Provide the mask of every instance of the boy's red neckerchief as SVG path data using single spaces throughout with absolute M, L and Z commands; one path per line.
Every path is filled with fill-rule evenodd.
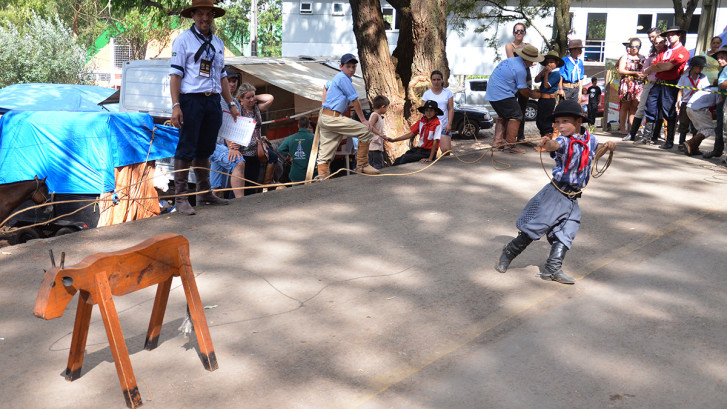
M 585 132 L 585 141 L 582 141 L 572 137 L 572 136 L 567 137 L 569 140 L 568 150 L 566 158 L 565 167 L 564 172 L 567 173 L 572 155 L 573 151 L 573 143 L 584 145 L 584 150 L 581 155 L 581 162 L 578 171 L 582 171 L 587 165 L 589 160 L 589 146 L 590 134 L 587 129 Z

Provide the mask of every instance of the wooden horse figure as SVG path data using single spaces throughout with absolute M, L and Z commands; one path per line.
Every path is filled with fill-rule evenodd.
M 94 303 L 99 306 L 124 396 L 128 407 L 133 408 L 140 407 L 142 403 L 112 296 L 121 296 L 152 285 L 158 284 L 145 344 L 145 350 L 153 350 L 157 346 L 173 277 L 180 275 L 200 350 L 200 355 L 205 369 L 212 371 L 218 368 L 217 361 L 191 266 L 188 240 L 183 236 L 171 233 L 156 236 L 128 249 L 110 253 L 98 253 L 90 256 L 74 266 L 63 267 L 65 254 L 61 254 L 61 265 L 57 268 L 51 252 L 52 268 L 46 272 L 38 293 L 34 309 L 34 316 L 48 320 L 60 317 L 76 292 L 80 292 L 68 363 L 65 373 L 66 380 L 72 381 L 80 377 L 91 314 Z
M 48 188 L 45 182 L 46 178 L 40 179 L 36 175 L 34 180 L 30 180 L 10 183 L 0 185 L 0 227 L 2 227 L 7 217 L 18 207 L 24 202 L 31 199 L 37 204 L 41 204 L 49 201 L 50 199 Z

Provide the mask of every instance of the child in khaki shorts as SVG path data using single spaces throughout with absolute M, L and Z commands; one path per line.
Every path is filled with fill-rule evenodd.
M 368 160 L 369 145 L 373 137 L 373 133 L 369 130 L 369 123 L 364 116 L 358 99 L 358 95 L 353 85 L 351 78 L 355 73 L 358 62 L 353 54 L 346 54 L 341 57 L 340 71 L 324 88 L 322 109 L 318 124 L 320 135 L 320 142 L 317 162 L 318 178 L 324 178 L 330 175 L 330 161 L 334 158 L 337 148 L 341 141 L 343 136 L 358 138 L 359 143 L 356 156 L 357 164 L 357 171 L 369 174 L 380 174 L 378 170 L 369 165 Z M 356 121 L 343 115 L 351 103 L 361 122 Z

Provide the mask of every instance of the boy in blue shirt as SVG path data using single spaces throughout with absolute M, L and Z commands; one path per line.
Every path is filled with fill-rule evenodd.
M 574 284 L 575 280 L 563 272 L 562 265 L 566 252 L 571 247 L 580 225 L 581 214 L 577 199 L 588 183 L 591 175 L 592 163 L 608 151 L 614 152 L 616 146 L 613 141 L 600 145 L 594 136 L 581 124 L 589 122 L 578 102 L 566 100 L 559 103 L 551 117 L 560 134 L 556 139 L 542 138 L 538 150 L 550 152 L 551 157 L 555 159 L 552 181 L 543 187 L 527 204 L 516 223 L 519 232 L 518 236 L 506 245 L 495 268 L 501 273 L 505 273 L 513 259 L 523 251 L 533 240 L 537 240 L 545 235 L 552 246 L 544 270 L 540 272 L 540 277 L 545 280 L 550 280 L 565 284 Z
M 369 130 L 369 124 L 362 111 L 358 95 L 353 85 L 351 78 L 355 73 L 358 62 L 353 54 L 346 54 L 341 57 L 340 66 L 341 71 L 324 87 L 322 108 L 318 124 L 320 135 L 320 142 L 317 163 L 318 177 L 324 179 L 330 175 L 329 167 L 343 136 L 358 138 L 358 147 L 356 156 L 357 164 L 357 171 L 368 174 L 380 174 L 378 170 L 369 165 L 368 160 L 369 146 L 374 134 Z M 343 115 L 351 103 L 361 123 Z
M 536 124 L 540 132 L 541 137 L 548 135 L 552 136 L 553 132 L 553 125 L 551 117 L 555 107 L 557 95 L 565 96 L 563 90 L 559 88 L 561 77 L 559 70 L 564 64 L 564 62 L 555 51 L 551 51 L 544 56 L 545 58 L 540 64 L 544 66 L 540 73 L 535 78 L 535 82 L 540 82 L 540 97 L 537 104 L 538 106 Z

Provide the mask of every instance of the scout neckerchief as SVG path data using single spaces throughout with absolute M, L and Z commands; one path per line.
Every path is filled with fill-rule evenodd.
M 564 173 L 567 173 L 572 156 L 573 152 L 573 143 L 583 145 L 584 149 L 581 155 L 581 161 L 578 171 L 582 171 L 587 165 L 589 160 L 589 148 L 588 144 L 590 139 L 590 134 L 586 129 L 585 134 L 585 141 L 582 141 L 573 137 L 568 137 L 569 141 L 568 150 L 566 158 Z
M 211 54 L 210 60 L 210 64 L 214 59 L 216 51 L 214 47 L 211 42 L 213 38 L 213 34 L 210 30 L 210 34 L 208 38 L 204 37 L 201 33 L 198 32 L 194 24 L 193 23 L 191 30 L 194 34 L 202 43 L 199 48 L 195 54 L 194 59 L 195 63 L 198 61 L 202 54 L 202 53 L 206 51 L 208 56 Z M 211 53 L 209 52 L 211 48 Z
M 567 58 L 571 61 L 574 66 L 574 68 L 572 72 L 571 73 L 571 80 L 570 82 L 574 83 L 579 81 L 580 79 L 580 68 L 577 62 L 578 60 L 569 55 Z

